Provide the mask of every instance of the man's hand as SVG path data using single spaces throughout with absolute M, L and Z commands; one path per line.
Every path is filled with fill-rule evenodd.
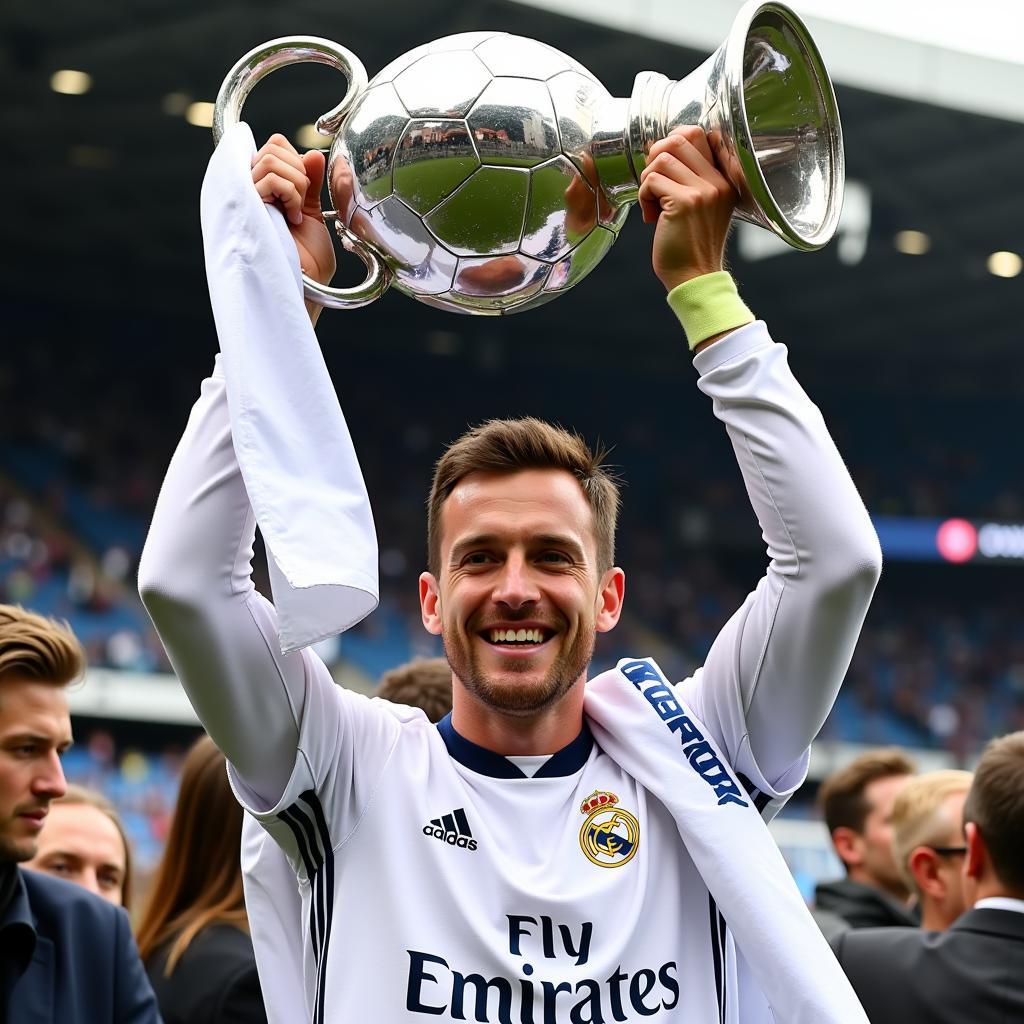
M 320 198 L 325 172 L 325 157 L 320 151 L 311 151 L 301 156 L 283 135 L 274 133 L 253 158 L 252 171 L 253 183 L 264 202 L 282 209 L 287 219 L 290 233 L 298 251 L 301 269 L 309 277 L 323 284 L 330 283 L 336 268 L 336 259 L 330 232 L 324 222 Z
M 655 273 L 669 291 L 687 280 L 723 269 L 724 250 L 733 211 L 738 198 L 735 189 L 717 168 L 705 132 L 697 126 L 683 126 L 652 146 L 640 179 L 639 199 L 644 222 L 656 224 L 652 258 Z

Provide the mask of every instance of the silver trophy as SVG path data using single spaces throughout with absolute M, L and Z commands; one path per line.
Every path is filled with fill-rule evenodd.
M 708 134 L 719 164 L 741 196 L 735 215 L 771 230 L 797 249 L 814 251 L 830 241 L 839 219 L 844 185 L 844 153 L 835 95 L 820 55 L 802 21 L 782 3 L 751 1 L 741 9 L 724 44 L 694 72 L 677 82 L 655 72 L 640 72 L 629 99 L 614 98 L 579 62 L 539 41 L 498 32 L 459 33 L 415 48 L 387 65 L 370 82 L 359 58 L 337 43 L 310 36 L 271 40 L 247 53 L 226 76 L 215 103 L 214 140 L 238 120 L 249 90 L 268 73 L 285 65 L 312 60 L 341 70 L 349 82 L 343 102 L 316 121 L 318 131 L 332 137 L 326 174 L 333 210 L 325 214 L 347 249 L 360 257 L 369 271 L 365 280 L 354 288 L 335 288 L 304 278 L 306 298 L 337 309 L 361 306 L 378 298 L 390 285 L 423 303 L 455 312 L 497 315 L 533 308 L 560 295 L 582 280 L 608 252 L 637 197 L 639 176 L 651 145 L 679 125 L 699 124 Z

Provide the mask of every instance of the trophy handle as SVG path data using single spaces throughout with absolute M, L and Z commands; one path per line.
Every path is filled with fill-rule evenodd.
M 240 58 L 227 74 L 217 95 L 212 126 L 215 146 L 219 143 L 225 131 L 239 122 L 243 104 L 254 86 L 272 71 L 294 63 L 313 62 L 324 64 L 342 72 L 349 83 L 346 94 L 337 106 L 317 119 L 316 126 L 321 135 L 330 136 L 336 132 L 353 106 L 367 88 L 368 80 L 364 65 L 350 50 L 330 40 L 317 37 L 280 37 L 259 45 Z M 358 256 L 367 268 L 367 276 L 362 283 L 351 288 L 335 288 L 321 284 L 303 274 L 304 294 L 307 299 L 332 308 L 355 308 L 377 300 L 390 285 L 391 273 L 377 253 L 343 227 L 332 212 L 325 210 L 325 221 L 335 220 L 334 226 L 344 248 Z

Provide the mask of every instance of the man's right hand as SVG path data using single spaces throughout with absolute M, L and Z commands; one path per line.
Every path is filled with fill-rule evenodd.
M 253 182 L 264 203 L 276 206 L 284 212 L 292 238 L 295 243 L 303 273 L 322 284 L 330 283 L 336 268 L 336 260 L 331 235 L 324 221 L 320 198 L 325 172 L 325 158 L 323 152 L 311 151 L 301 156 L 282 134 L 273 134 L 254 157 L 252 165 Z

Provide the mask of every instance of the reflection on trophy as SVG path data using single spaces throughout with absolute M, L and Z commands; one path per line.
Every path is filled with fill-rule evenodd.
M 652 71 L 638 74 L 630 99 L 615 98 L 579 63 L 542 42 L 497 32 L 466 32 L 416 47 L 386 66 L 369 83 L 361 61 L 339 44 L 317 38 L 282 38 L 257 47 L 237 63 L 222 84 L 215 108 L 214 139 L 238 119 L 247 94 L 261 77 L 284 65 L 310 60 L 335 67 L 349 78 L 344 102 L 318 120 L 316 128 L 333 139 L 328 160 L 328 186 L 335 211 L 329 214 L 346 248 L 361 256 L 370 273 L 355 289 L 332 288 L 305 278 L 306 297 L 325 305 L 345 309 L 375 300 L 390 284 L 421 302 L 451 311 L 494 315 L 532 308 L 569 290 L 597 265 L 617 236 L 635 199 L 649 146 L 679 125 L 698 124 L 708 133 L 718 164 L 740 194 L 736 215 L 773 231 L 799 250 L 814 250 L 826 244 L 835 232 L 842 200 L 845 165 L 835 94 L 820 56 L 803 23 L 783 4 L 752 0 L 741 10 L 726 41 L 702 66 L 678 82 Z

